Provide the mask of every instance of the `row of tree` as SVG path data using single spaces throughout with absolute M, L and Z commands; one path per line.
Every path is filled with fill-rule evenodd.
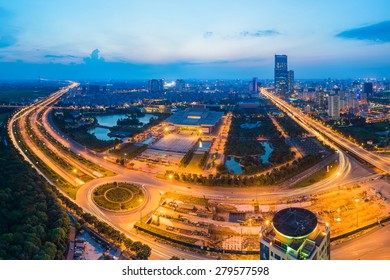
M 275 185 L 295 176 L 319 162 L 321 158 L 321 155 L 308 155 L 292 162 L 292 164 L 287 164 L 279 168 L 275 168 L 265 174 L 249 176 L 250 175 L 237 175 L 221 174 L 219 173 L 215 175 L 211 174 L 207 177 L 194 173 L 183 173 L 171 171 L 166 171 L 165 175 L 167 179 L 171 174 L 175 180 L 179 181 L 192 183 L 211 186 L 260 186 Z
M 12 146 L 7 145 L 2 140 L 0 143 L 0 259 L 64 259 L 65 253 L 69 239 L 69 232 L 70 228 L 68 218 L 64 209 L 60 204 L 57 199 L 49 184 L 34 171 L 21 157 Z M 0 133 L 3 139 L 7 139 L 8 142 L 6 129 L 3 126 Z
M 190 149 L 184 156 L 181 160 L 180 162 L 180 166 L 183 167 L 187 166 L 191 160 L 194 154 L 194 150 L 192 149 Z
M 64 259 L 69 237 L 70 226 L 65 207 L 79 218 L 79 223 L 93 228 L 104 237 L 119 246 L 124 245 L 128 251 L 132 251 L 136 259 L 148 259 L 151 253 L 151 248 L 139 242 L 134 242 L 123 234 L 106 223 L 99 220 L 94 216 L 85 212 L 76 204 L 60 192 L 53 186 L 49 184 L 28 165 L 12 146 L 4 144 L 4 141 L 0 141 L 0 259 Z M 6 130 L 3 126 L 0 132 L 3 139 L 8 137 Z
M 286 114 L 282 115 L 284 116 L 280 116 L 275 118 L 277 121 L 288 135 L 291 137 L 295 137 L 302 136 L 307 133 L 305 129 L 304 129 L 293 120 Z

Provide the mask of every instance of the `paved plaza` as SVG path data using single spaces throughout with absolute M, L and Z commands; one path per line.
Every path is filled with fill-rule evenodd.
M 199 136 L 195 135 L 184 135 L 173 133 L 171 134 L 166 135 L 151 147 L 151 149 L 158 150 L 173 152 L 177 152 L 184 153 L 188 152 L 195 144 Z

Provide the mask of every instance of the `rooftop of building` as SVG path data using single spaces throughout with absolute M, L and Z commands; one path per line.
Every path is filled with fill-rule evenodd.
M 318 221 L 316 215 L 310 211 L 303 208 L 297 208 L 287 208 L 280 211 L 276 213 L 273 219 L 273 224 L 276 231 L 284 236 L 294 238 L 305 237 L 314 231 L 317 226 Z
M 164 121 L 167 123 L 171 123 L 175 125 L 192 126 L 198 126 L 207 125 L 212 126 L 216 124 L 223 116 L 223 112 L 210 111 L 209 109 L 195 108 L 191 108 L 186 110 L 177 112 Z

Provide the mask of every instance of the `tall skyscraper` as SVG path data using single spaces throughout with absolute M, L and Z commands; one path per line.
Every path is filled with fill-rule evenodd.
M 252 85 L 251 91 L 257 93 L 258 91 L 258 78 L 256 77 L 255 76 L 252 80 L 251 86 Z
M 287 55 L 275 55 L 275 62 L 274 75 L 275 89 L 277 93 L 282 94 L 286 94 L 287 90 L 288 82 L 288 74 L 287 59 Z
M 293 70 L 289 70 L 288 73 L 288 91 L 289 93 L 293 93 L 294 91 L 294 72 Z
M 372 95 L 373 91 L 373 86 L 372 82 L 365 82 L 363 85 L 363 92 L 367 94 L 367 96 L 368 96 Z
M 328 96 L 328 114 L 331 119 L 336 120 L 340 119 L 340 98 L 338 93 L 333 93 Z

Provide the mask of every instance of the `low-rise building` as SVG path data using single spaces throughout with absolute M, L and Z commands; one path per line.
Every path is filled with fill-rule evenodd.
M 260 234 L 260 260 L 330 260 L 330 230 L 328 224 L 319 222 L 315 214 L 310 211 L 303 208 L 295 208 L 284 209 L 276 213 L 271 223 L 267 221 L 262 228 Z
M 179 111 L 171 116 L 164 121 L 165 125 L 171 125 L 175 127 L 179 131 L 194 131 L 207 134 L 211 134 L 215 128 L 220 122 L 224 113 L 222 112 L 211 111 L 207 109 L 202 109 L 190 108 L 190 109 Z

